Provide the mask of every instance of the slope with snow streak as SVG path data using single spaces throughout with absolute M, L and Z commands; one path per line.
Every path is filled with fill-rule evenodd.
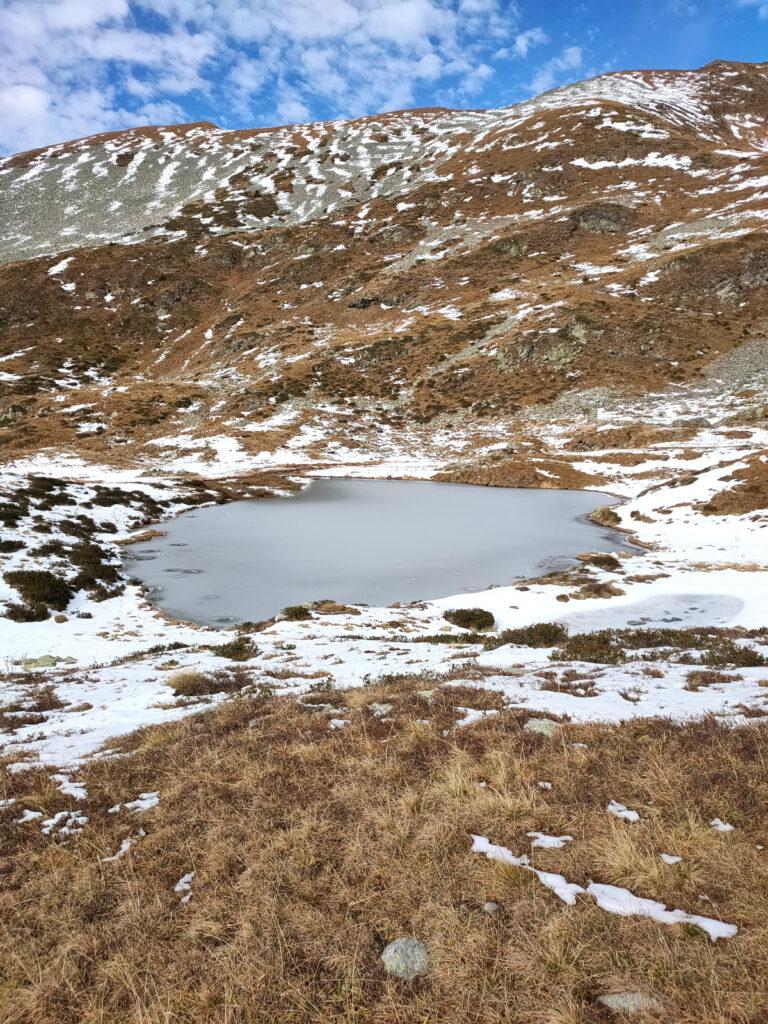
M 535 99 L 493 111 L 410 111 L 363 119 L 248 131 L 225 131 L 207 123 L 165 128 L 137 129 L 54 146 L 0 161 L 0 250 L 8 261 L 85 245 L 138 241 L 144 232 L 168 234 L 163 224 L 193 201 L 208 201 L 222 188 L 259 196 L 263 209 L 245 217 L 242 228 L 313 219 L 340 212 L 369 195 L 375 197 L 408 192 L 425 183 L 440 179 L 441 169 L 457 152 L 481 153 L 495 135 L 511 136 L 535 115 L 590 107 L 586 116 L 601 118 L 601 127 L 659 142 L 685 131 L 720 147 L 768 152 L 768 119 L 764 112 L 768 78 L 764 67 L 723 63 L 692 72 L 619 72 L 560 88 Z M 556 150 L 563 142 L 533 138 L 525 144 Z M 292 174 L 295 182 L 289 196 L 278 179 Z M 629 111 L 650 115 L 654 124 L 638 122 Z

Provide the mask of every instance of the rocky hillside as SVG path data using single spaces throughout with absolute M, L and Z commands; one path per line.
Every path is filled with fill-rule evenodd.
M 215 457 L 224 443 L 245 456 L 286 444 L 312 445 L 319 458 L 341 445 L 355 451 L 428 423 L 433 440 L 439 427 L 484 428 L 575 390 L 595 388 L 638 394 L 699 378 L 711 362 L 747 340 L 764 336 L 768 322 L 768 66 L 717 62 L 694 72 L 612 73 L 493 111 L 416 110 L 357 120 L 229 133 L 208 124 L 130 130 L 21 154 L 0 163 L 0 451 L 6 459 L 47 446 L 79 452 L 90 460 L 137 465 L 171 443 Z

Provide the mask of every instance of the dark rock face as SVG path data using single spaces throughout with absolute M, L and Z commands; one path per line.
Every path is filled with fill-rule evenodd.
M 598 233 L 608 234 L 625 233 L 631 229 L 634 219 L 632 210 L 619 204 L 603 202 L 604 203 L 595 203 L 582 208 L 574 214 L 574 224 L 576 229 Z

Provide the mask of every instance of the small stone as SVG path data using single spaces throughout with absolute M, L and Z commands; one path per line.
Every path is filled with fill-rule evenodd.
M 393 976 L 408 981 L 426 973 L 428 969 L 427 953 L 426 946 L 419 940 L 408 937 L 400 937 L 387 945 L 381 956 L 386 972 Z
M 550 738 L 556 736 L 559 732 L 561 727 L 558 723 L 548 719 L 538 718 L 530 719 L 523 725 L 523 731 L 533 733 L 544 735 Z
M 648 1012 L 660 1013 L 663 1009 L 663 1005 L 655 998 L 638 991 L 628 991 L 615 993 L 607 993 L 598 997 L 597 1002 L 612 1011 L 630 1014 Z
M 54 621 L 59 624 L 64 623 L 68 621 L 68 617 L 60 612 L 54 616 Z
M 493 915 L 497 913 L 500 909 L 500 905 L 494 901 L 486 901 L 482 906 L 482 910 L 485 914 L 489 915 Z
M 368 708 L 375 718 L 384 718 L 392 712 L 394 705 L 390 703 L 377 703 L 375 702 L 368 705 Z

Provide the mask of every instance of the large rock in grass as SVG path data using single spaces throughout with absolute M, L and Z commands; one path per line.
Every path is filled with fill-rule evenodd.
M 549 719 L 539 718 L 535 718 L 527 720 L 523 727 L 523 731 L 543 735 L 549 738 L 553 738 L 557 736 L 561 730 L 561 726 L 556 722 Z
M 615 993 L 607 993 L 596 998 L 599 1004 L 614 1012 L 630 1015 L 637 1014 L 660 1013 L 663 1009 L 662 1004 L 654 997 L 639 991 L 627 991 Z
M 382 954 L 381 959 L 388 974 L 406 981 L 413 981 L 416 977 L 426 974 L 428 970 L 427 950 L 425 944 L 419 940 L 408 937 L 400 937 L 387 945 Z

